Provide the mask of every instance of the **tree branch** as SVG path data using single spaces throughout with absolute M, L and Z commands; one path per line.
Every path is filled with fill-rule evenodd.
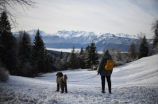
M 8 16 L 11 21 L 11 23 L 15 26 L 12 28 L 16 28 L 17 25 L 15 17 L 14 17 L 9 9 L 10 8 L 16 11 L 16 7 L 14 6 L 18 5 L 22 5 L 21 6 L 26 14 L 24 7 L 26 7 L 28 10 L 29 7 L 34 8 L 36 7 L 37 2 L 36 2 L 33 0 L 0 0 L 0 16 L 2 12 L 5 11 L 6 12 Z M 3 25 L 2 27 L 0 23 L 0 28 L 3 27 Z

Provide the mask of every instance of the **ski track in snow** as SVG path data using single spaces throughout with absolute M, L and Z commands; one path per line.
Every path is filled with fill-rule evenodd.
M 68 93 L 65 93 L 61 94 L 60 92 L 56 92 L 56 74 L 57 72 L 45 74 L 43 77 L 29 78 L 22 77 L 16 76 L 10 76 L 10 80 L 6 83 L 0 82 L 0 104 L 130 104 L 158 104 L 158 59 L 158 55 L 154 55 L 154 56 L 143 58 L 139 60 L 135 61 L 119 67 L 114 68 L 114 70 L 112 76 L 112 94 L 108 94 L 107 82 L 106 85 L 106 93 L 101 94 L 101 85 L 100 76 L 97 76 L 93 78 L 87 80 L 87 78 L 97 75 L 96 71 L 87 71 L 87 69 L 81 70 L 82 69 L 76 70 L 61 71 L 63 72 L 63 73 L 68 75 Z M 81 82 L 70 82 L 72 81 L 76 81 L 76 80 Z M 83 79 L 85 79 L 85 81 L 79 81 Z

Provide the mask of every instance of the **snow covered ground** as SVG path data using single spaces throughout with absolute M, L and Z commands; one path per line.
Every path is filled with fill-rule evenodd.
M 101 83 L 100 76 L 94 76 L 98 73 L 95 71 L 88 71 L 88 69 L 81 69 L 61 71 L 68 76 L 68 93 L 64 93 L 56 92 L 56 74 L 57 72 L 45 74 L 41 77 L 32 78 L 28 78 L 16 76 L 10 76 L 10 80 L 6 83 L 0 82 L 0 104 L 53 104 L 57 103 L 58 104 L 129 104 L 127 103 L 134 104 L 158 104 L 158 55 L 154 55 L 149 57 L 143 58 L 133 62 L 114 68 L 113 73 L 111 77 L 112 83 L 112 94 L 108 94 L 107 82 L 106 85 L 106 93 L 102 94 L 101 91 Z

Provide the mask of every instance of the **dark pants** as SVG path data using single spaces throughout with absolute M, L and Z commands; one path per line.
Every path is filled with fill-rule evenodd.
M 106 77 L 108 85 L 109 92 L 111 92 L 111 76 L 101 76 L 102 86 L 102 91 L 105 91 L 105 77 Z

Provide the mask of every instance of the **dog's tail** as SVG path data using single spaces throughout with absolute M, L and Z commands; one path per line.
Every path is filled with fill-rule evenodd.
M 66 74 L 63 76 L 63 81 L 66 82 L 68 78 Z

